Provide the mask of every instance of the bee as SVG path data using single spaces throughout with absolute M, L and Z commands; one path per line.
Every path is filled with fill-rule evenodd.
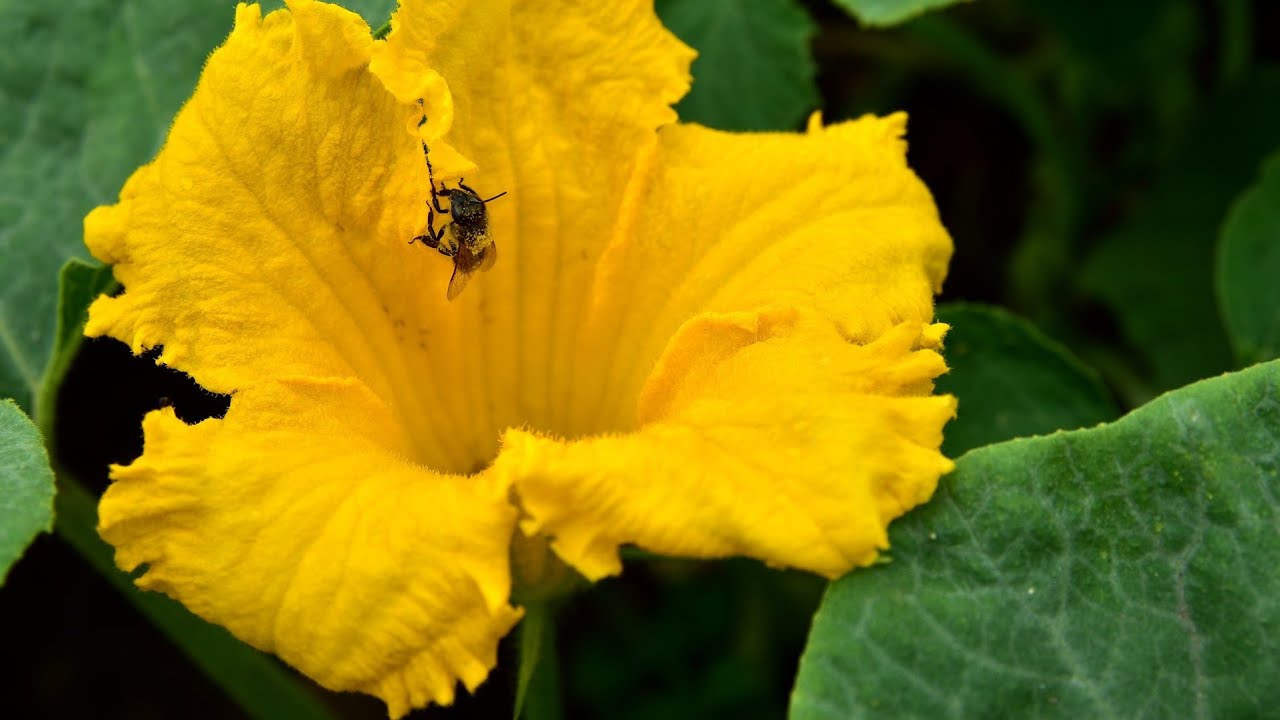
M 504 195 L 505 191 L 486 199 L 459 179 L 456 188 L 437 189 L 429 157 L 427 145 L 423 142 L 423 151 L 427 166 L 431 190 L 426 233 L 410 239 L 409 244 L 419 242 L 454 260 L 454 269 L 447 290 L 447 299 L 451 301 L 460 295 L 475 272 L 488 270 L 495 264 L 497 256 L 496 245 L 490 235 L 486 204 Z M 434 225 L 436 215 L 451 216 L 452 220 L 437 230 Z M 439 200 L 442 196 L 448 200 L 449 208 L 442 207 Z M 450 230 L 450 237 L 446 239 L 446 230 Z

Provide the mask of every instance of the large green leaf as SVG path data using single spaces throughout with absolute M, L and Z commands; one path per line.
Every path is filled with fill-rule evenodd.
M 691 68 L 694 80 L 691 91 L 676 107 L 682 119 L 726 130 L 758 130 L 793 129 L 820 102 L 814 78 L 816 70 L 808 45 L 816 27 L 795 0 L 658 0 L 655 7 L 668 28 L 700 53 Z
M 906 21 L 927 11 L 941 8 L 968 0 L 835 0 L 835 4 L 843 8 L 865 25 L 874 26 L 890 26 Z
M 1280 152 L 1266 162 L 1260 181 L 1240 198 L 1224 224 L 1220 240 L 1217 273 L 1217 286 L 1220 304 L 1238 360 L 1244 364 L 1280 357 Z
M 38 533 L 51 531 L 53 522 L 54 479 L 45 448 L 38 430 L 11 400 L 0 400 L 0 586 L 10 569 Z
M 1280 72 L 1261 75 L 1211 103 L 1178 160 L 1158 180 L 1147 201 L 1124 226 L 1104 239 L 1086 263 L 1083 285 L 1113 309 L 1126 335 L 1147 360 L 1152 391 L 1163 390 L 1227 370 L 1232 366 L 1231 351 L 1215 297 L 1212 271 L 1217 233 L 1233 199 L 1256 177 L 1258 160 L 1280 142 Z
M 846 576 L 831 586 L 814 623 L 792 700 L 792 718 L 919 717 L 1259 717 L 1280 708 L 1280 529 L 1280 365 L 1277 361 L 1187 387 L 1161 397 L 1111 425 L 988 446 L 965 455 L 929 504 L 892 525 L 893 562 Z
M 952 326 L 946 338 L 945 355 L 951 371 L 937 382 L 938 392 L 954 394 L 959 398 L 958 417 L 946 426 L 943 452 L 953 458 L 971 449 L 1005 440 L 1091 425 L 1115 418 L 1117 409 L 1094 372 L 1072 356 L 1068 350 L 1043 335 L 1032 324 L 997 307 L 963 304 L 947 304 L 938 307 L 938 319 Z

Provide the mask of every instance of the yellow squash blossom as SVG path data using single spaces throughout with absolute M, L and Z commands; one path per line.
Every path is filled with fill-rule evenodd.
M 451 703 L 458 681 L 473 690 L 494 666 L 497 642 L 522 616 L 511 600 L 513 539 L 549 537 L 554 554 L 591 580 L 620 571 L 619 545 L 690 557 L 744 555 L 833 577 L 871 562 L 886 545 L 886 523 L 927 499 L 951 464 L 937 451 L 954 399 L 931 396 L 933 379 L 945 370 L 932 305 L 952 249 L 927 190 L 905 166 L 904 117 L 871 118 L 793 133 L 739 135 L 676 123 L 671 105 L 688 89 L 691 52 L 660 25 L 648 0 L 521 2 L 514 0 L 404 0 L 385 42 L 352 12 L 306 0 L 263 18 L 255 5 L 240 5 L 231 37 L 212 56 L 157 159 L 132 175 L 114 206 L 98 208 L 85 221 L 91 253 L 112 265 L 125 293 L 93 303 L 87 333 L 123 339 L 137 352 L 163 346 L 159 360 L 232 399 L 226 416 L 188 426 L 166 408 L 147 415 L 143 456 L 119 468 L 100 506 L 101 530 L 125 570 L 146 566 L 138 585 L 167 593 L 256 647 L 273 652 L 329 688 L 375 693 L 396 717 L 426 703 Z M 430 192 L 421 142 L 428 144 L 437 181 L 454 188 L 461 177 L 484 197 L 508 193 L 487 207 L 500 260 L 452 303 L 446 299 L 451 260 L 410 240 L 425 231 Z

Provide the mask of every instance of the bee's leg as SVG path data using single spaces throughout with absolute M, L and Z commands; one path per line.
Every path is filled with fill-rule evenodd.
M 447 223 L 438 230 L 433 227 L 433 215 L 429 210 L 427 231 L 431 238 L 429 246 L 434 248 L 443 255 L 447 257 L 452 257 L 456 255 L 459 249 L 456 240 L 446 241 L 445 236 L 445 232 L 453 223 Z
M 441 254 L 447 257 L 453 257 L 459 252 L 459 245 L 454 241 L 445 240 L 443 227 L 440 231 L 429 231 L 428 234 L 417 236 L 410 241 L 410 245 L 415 241 L 421 241 L 423 245 L 435 249 Z
M 441 192 L 437 190 L 434 179 L 434 171 L 429 158 L 429 150 L 424 140 L 422 144 L 424 155 L 424 159 L 427 165 L 431 195 L 430 203 L 436 212 L 443 215 L 448 214 L 448 210 L 444 208 L 440 205 L 439 199 Z
M 441 191 L 437 190 L 434 178 L 434 170 L 429 157 L 429 148 L 425 140 L 420 140 L 422 147 L 425 163 L 427 167 L 431 197 L 430 204 L 436 212 L 443 215 L 448 214 L 448 211 L 440 205 L 439 198 Z M 419 123 L 419 127 L 427 122 L 427 118 L 425 114 L 425 109 L 421 99 L 417 102 L 424 112 Z
M 453 223 L 448 223 L 438 230 L 434 228 L 434 214 L 429 209 L 427 224 L 427 232 L 410 240 L 409 245 L 416 241 L 421 241 L 423 245 L 435 249 L 442 254 L 448 257 L 456 255 L 458 248 L 456 242 L 442 245 L 445 238 L 445 231 Z
M 438 247 L 443 235 L 443 231 L 437 232 L 433 225 L 434 215 L 429 209 L 427 224 L 427 232 L 422 235 L 416 236 L 410 240 L 408 244 L 412 244 L 416 241 L 421 241 L 423 245 L 434 249 Z

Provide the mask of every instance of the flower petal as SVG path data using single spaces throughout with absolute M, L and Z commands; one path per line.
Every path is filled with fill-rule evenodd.
M 426 219 L 427 175 L 416 133 L 417 103 L 401 104 L 367 68 L 373 43 L 361 18 L 330 4 L 291 0 L 290 8 L 261 19 L 256 5 L 239 6 L 235 30 L 209 60 L 193 98 L 180 110 L 159 157 L 129 178 L 117 205 L 98 208 L 85 219 L 86 244 L 97 258 L 112 264 L 125 293 L 93 303 L 86 331 L 90 336 L 110 335 L 129 343 L 135 352 L 163 345 L 159 361 L 186 371 L 211 392 L 229 393 L 275 377 L 357 377 L 396 409 L 416 441 L 412 456 L 436 469 L 466 473 L 497 443 L 494 437 L 475 450 L 449 420 L 450 411 L 471 398 L 432 371 L 434 357 L 453 354 L 452 336 L 436 327 L 451 263 L 437 253 L 405 244 L 422 230 Z M 447 101 L 447 87 L 432 84 L 437 103 Z M 428 288 L 430 278 L 439 278 L 439 291 Z
M 113 468 L 114 481 L 100 504 L 101 535 L 117 548 L 116 562 L 127 572 L 146 565 L 138 585 L 172 595 L 201 617 L 225 626 L 247 643 L 274 653 L 331 689 L 364 691 L 382 697 L 394 717 L 429 702 L 451 703 L 457 679 L 473 690 L 495 664 L 497 643 L 520 616 L 509 604 L 508 546 L 515 518 L 504 487 L 487 477 L 438 476 L 397 453 L 409 445 L 391 408 L 361 384 L 350 381 L 287 380 L 258 385 L 237 394 L 225 418 L 187 426 L 169 408 L 148 414 L 144 455 L 131 465 Z
M 617 547 L 628 542 L 658 553 L 697 557 L 752 556 L 774 565 L 796 567 L 835 577 L 855 566 L 868 565 L 887 544 L 886 523 L 927 499 L 952 464 L 938 452 L 943 424 L 954 415 L 955 399 L 930 396 L 933 378 L 945 370 L 941 355 L 927 347 L 936 342 L 939 329 L 908 320 L 864 345 L 850 343 L 820 314 L 783 308 L 755 313 L 704 314 L 686 323 L 672 340 L 644 388 L 639 405 L 641 428 L 630 434 L 567 442 L 522 431 L 508 431 L 494 470 L 517 488 L 524 511 L 523 531 L 548 533 L 559 556 L 593 579 L 620 571 Z
M 940 290 L 952 247 L 927 189 L 905 164 L 904 114 L 883 118 L 869 117 L 824 128 L 814 126 L 808 134 L 784 133 L 732 134 L 689 125 L 664 127 L 652 174 L 633 198 L 631 232 L 616 235 L 597 269 L 590 313 L 579 336 L 583 354 L 594 358 L 575 369 L 576 396 L 567 403 L 583 416 L 575 417 L 571 427 L 629 429 L 635 426 L 635 398 L 669 339 L 681 325 L 701 312 L 732 312 L 782 304 L 813 308 L 833 322 L 840 333 L 857 342 L 869 342 L 900 322 L 928 323 L 933 315 L 933 294 Z

